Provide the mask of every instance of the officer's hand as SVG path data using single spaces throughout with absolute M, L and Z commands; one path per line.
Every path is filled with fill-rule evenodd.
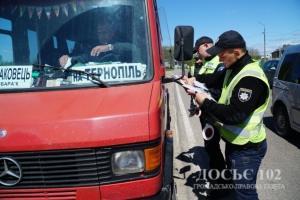
M 195 78 L 194 77 L 190 78 L 187 78 L 185 75 L 182 79 L 185 83 L 186 84 L 190 85 L 194 85 L 194 82 Z
M 195 91 L 191 89 L 186 89 L 186 92 L 190 95 L 195 95 Z
M 198 92 L 195 97 L 196 100 L 199 105 L 202 105 L 205 99 L 209 97 L 204 93 L 202 92 Z
M 180 80 L 183 80 L 186 84 L 186 82 L 188 78 L 185 76 Z
M 194 85 L 195 77 L 190 77 L 192 78 L 187 79 L 186 84 L 194 86 L 192 85 Z

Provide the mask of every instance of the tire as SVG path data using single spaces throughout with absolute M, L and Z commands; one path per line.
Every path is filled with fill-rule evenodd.
M 279 106 L 274 109 L 274 122 L 276 131 L 278 135 L 284 138 L 286 137 L 290 134 L 291 130 L 289 118 L 288 114 L 286 110 L 283 106 Z

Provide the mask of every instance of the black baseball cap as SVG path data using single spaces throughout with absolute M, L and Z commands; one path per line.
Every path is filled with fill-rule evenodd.
M 198 39 L 197 40 L 195 43 L 195 47 L 193 49 L 193 53 L 196 53 L 197 52 L 199 47 L 200 47 L 200 45 L 207 43 L 213 43 L 213 40 L 210 38 L 206 36 L 204 36 Z
M 242 36 L 236 31 L 230 30 L 231 31 L 227 31 L 220 35 L 216 41 L 215 45 L 206 50 L 207 53 L 211 55 L 216 55 L 222 51 L 226 49 L 233 48 L 241 48 L 246 47 L 246 43 Z

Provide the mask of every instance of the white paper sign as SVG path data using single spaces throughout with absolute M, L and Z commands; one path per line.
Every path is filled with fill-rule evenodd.
M 32 80 L 32 66 L 0 66 L 0 89 L 20 88 L 28 88 L 31 86 Z
M 94 76 L 101 80 L 105 82 L 112 81 L 126 81 L 141 80 L 143 79 L 145 75 L 146 65 L 139 63 L 117 63 L 117 64 L 95 65 L 89 65 L 85 66 L 73 67 L 72 69 L 76 70 L 85 71 L 85 72 L 98 74 L 101 76 Z M 92 78 L 82 73 L 72 72 L 72 76 L 69 76 L 68 79 L 73 84 L 91 83 L 92 79 Z

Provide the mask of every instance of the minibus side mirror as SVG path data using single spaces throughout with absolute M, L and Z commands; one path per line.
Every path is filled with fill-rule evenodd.
M 175 26 L 174 40 L 175 38 L 174 45 L 174 59 L 178 61 L 181 61 L 182 67 L 182 75 L 181 77 L 176 79 L 172 78 L 163 78 L 163 83 L 167 83 L 175 81 L 184 77 L 185 73 L 184 65 L 184 61 L 192 60 L 193 56 L 193 50 L 194 32 L 194 28 L 191 26 L 177 26 L 176 28 Z
M 181 61 L 185 61 L 190 60 L 193 58 L 193 52 L 194 32 L 194 28 L 191 26 L 178 26 L 175 28 L 174 39 L 174 56 L 175 60 Z

